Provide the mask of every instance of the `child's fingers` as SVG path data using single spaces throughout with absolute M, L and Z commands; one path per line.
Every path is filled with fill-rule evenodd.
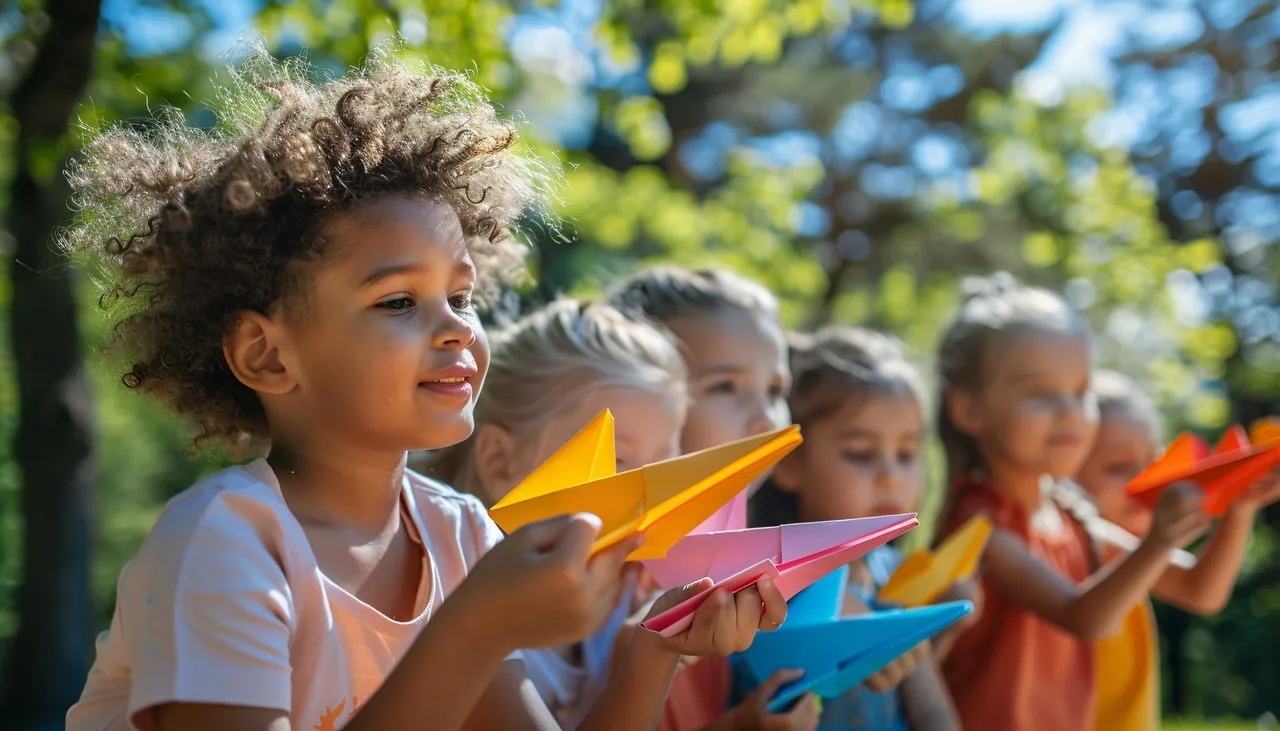
M 780 591 L 768 576 L 759 581 L 757 585 L 760 598 L 763 604 L 763 612 L 758 625 L 759 629 L 767 631 L 776 630 L 785 621 L 787 613 L 787 604 Z
M 711 594 L 695 612 L 692 623 L 685 639 L 686 646 L 696 654 L 729 654 L 728 651 L 721 652 L 717 646 L 717 630 L 719 626 L 729 627 L 733 626 L 728 612 L 734 611 L 733 596 L 721 588 Z M 725 636 L 728 632 L 720 632 L 719 641 L 723 643 L 729 641 Z
M 643 544 L 643 535 L 637 535 L 629 537 L 591 557 L 588 569 L 591 574 L 610 580 L 620 580 L 628 556 Z M 583 556 L 589 556 L 594 537 L 592 537 L 584 548 L 575 545 L 575 551 L 581 551 Z
M 786 728 L 793 729 L 801 729 L 807 731 L 812 731 L 817 728 L 821 714 L 820 708 L 815 695 L 807 692 L 787 714 L 789 723 Z
M 761 711 L 765 709 L 769 701 L 783 685 L 796 681 L 803 676 L 804 671 L 800 669 L 781 669 L 776 671 L 758 686 L 752 693 L 752 700 Z
M 734 597 L 734 612 L 735 630 L 733 635 L 731 652 L 741 652 L 749 647 L 762 620 L 762 602 L 757 586 L 751 586 L 737 593 Z
M 600 531 L 602 524 L 599 518 L 589 513 L 581 513 L 553 518 L 526 526 L 514 535 L 524 534 L 525 539 L 534 547 L 562 558 L 575 565 L 584 565 L 589 555 L 591 546 Z

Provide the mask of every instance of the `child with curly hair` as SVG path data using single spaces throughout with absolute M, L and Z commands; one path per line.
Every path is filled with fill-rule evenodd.
M 598 629 L 617 605 L 625 558 L 641 541 L 635 538 L 591 558 L 589 549 L 601 525 L 595 516 L 566 516 L 531 525 L 504 538 L 478 501 L 405 469 L 408 451 L 440 448 L 468 438 L 490 354 L 475 304 L 520 270 L 521 250 L 513 229 L 519 215 L 539 203 L 551 175 L 516 149 L 517 136 L 465 77 L 447 74 L 419 75 L 392 61 L 372 60 L 364 71 L 316 85 L 304 66 L 279 64 L 262 55 L 232 75 L 220 132 L 198 132 L 171 113 L 150 136 L 124 127 L 97 137 L 69 173 L 83 215 L 65 238 L 66 249 L 98 260 L 115 316 L 116 344 L 131 360 L 123 384 L 157 397 L 199 426 L 199 441 L 265 451 L 266 457 L 210 476 L 170 501 L 142 547 L 121 575 L 112 626 L 102 637 L 82 698 L 67 714 L 68 729 L 201 730 L 555 728 L 518 661 L 518 649 L 575 643 Z M 629 682 L 639 690 L 621 712 L 593 714 L 584 727 L 642 726 L 661 704 L 670 672 L 667 654 L 653 652 L 631 663 Z

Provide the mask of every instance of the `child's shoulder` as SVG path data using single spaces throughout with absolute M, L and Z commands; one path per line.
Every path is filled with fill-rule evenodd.
M 284 516 L 288 515 L 288 509 L 270 470 L 262 460 L 244 465 L 230 467 L 206 476 L 168 501 L 146 541 L 190 537 L 204 529 L 237 532 L 237 527 L 257 534 L 266 525 L 279 524 Z
M 1027 517 L 1014 501 L 1000 490 L 987 478 L 975 475 L 961 478 L 953 485 L 948 507 L 944 516 L 942 537 L 951 533 L 976 515 L 985 515 L 994 526 L 1016 531 L 1024 531 Z
M 406 482 L 416 510 L 428 533 L 451 528 L 465 546 L 474 541 L 482 553 L 502 538 L 502 532 L 492 520 L 482 502 L 473 495 L 460 492 L 448 485 L 410 470 L 405 469 Z M 467 533 L 471 534 L 467 539 L 462 537 Z
M 203 478 L 194 485 L 173 497 L 165 506 L 142 545 L 121 574 L 120 593 L 129 595 L 132 589 L 149 591 L 160 585 L 176 588 L 194 580 L 205 582 L 232 575 L 240 577 L 238 585 L 272 589 L 287 581 L 287 567 L 305 559 L 306 539 L 279 492 L 269 468 L 263 462 L 228 468 Z
M 475 515 L 487 515 L 487 512 L 480 500 L 473 495 L 460 492 L 448 484 L 433 479 L 410 469 L 405 469 L 407 483 L 413 494 L 416 501 L 427 504 L 437 509 Z

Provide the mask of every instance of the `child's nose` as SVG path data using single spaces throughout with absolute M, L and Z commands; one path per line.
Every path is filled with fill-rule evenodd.
M 451 316 L 438 324 L 432 336 L 432 343 L 435 348 L 445 350 L 460 350 L 470 346 L 477 340 L 477 333 L 472 324 L 456 316 Z

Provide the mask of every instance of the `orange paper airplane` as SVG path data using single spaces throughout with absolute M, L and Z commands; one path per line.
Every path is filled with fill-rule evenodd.
M 669 549 L 714 514 L 801 442 L 799 427 L 793 426 L 616 474 L 613 415 L 606 409 L 489 510 L 491 517 L 507 534 L 534 521 L 570 513 L 589 512 L 598 516 L 604 525 L 592 549 L 595 553 L 638 533 L 645 535 L 645 544 L 629 556 L 629 560 L 663 559 Z
M 984 515 L 977 515 L 968 521 L 931 552 L 926 549 L 920 549 L 903 562 L 877 594 L 878 600 L 907 607 L 917 607 L 931 604 L 954 583 L 972 578 L 992 529 L 990 521 Z
M 1280 463 L 1280 425 L 1273 420 L 1264 420 L 1254 424 L 1249 433 L 1240 425 L 1230 426 L 1212 452 L 1204 440 L 1193 434 L 1185 433 L 1176 438 L 1162 456 L 1129 483 L 1126 490 L 1135 499 L 1153 508 L 1163 489 L 1176 482 L 1189 481 L 1199 484 L 1205 493 L 1204 507 L 1207 514 L 1221 516 L 1230 504 Z

